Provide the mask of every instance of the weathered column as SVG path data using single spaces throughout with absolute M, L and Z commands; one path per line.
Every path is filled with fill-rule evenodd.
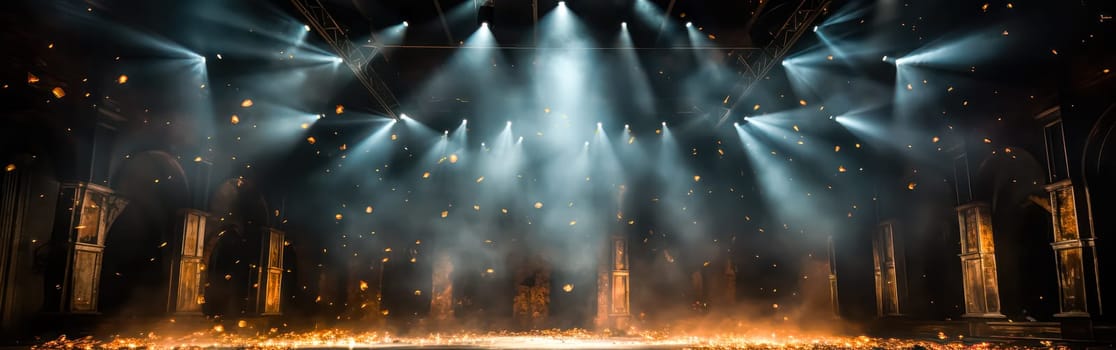
M 989 205 L 984 202 L 973 202 L 956 207 L 960 228 L 961 250 L 960 256 L 962 267 L 965 303 L 966 312 L 962 317 L 973 318 L 1007 318 L 1000 312 L 1000 304 L 992 225 Z
M 257 287 L 256 289 L 257 297 L 256 309 L 260 315 L 279 315 L 282 295 L 283 254 L 284 250 L 284 232 L 273 228 L 263 228 L 261 240 L 261 247 L 260 262 Z
M 82 182 L 61 183 L 55 225 L 50 244 L 49 261 L 46 276 L 46 293 L 45 311 L 68 313 L 96 313 L 106 233 L 128 202 L 124 199 L 116 196 L 112 190 L 103 186 Z
M 611 238 L 611 277 L 610 290 L 611 288 L 609 311 L 610 326 L 618 330 L 623 330 L 627 329 L 630 321 L 629 294 L 629 281 L 630 273 L 628 261 L 627 239 L 622 236 L 616 235 Z
M 454 310 L 453 299 L 454 289 L 452 277 L 454 270 L 453 262 L 449 254 L 444 251 L 439 251 L 436 255 L 433 262 L 432 285 L 432 289 L 430 315 L 435 322 L 444 323 L 452 322 L 454 319 Z
M 201 315 L 203 302 L 202 283 L 202 274 L 204 267 L 203 254 L 208 213 L 193 209 L 184 209 L 179 211 L 179 222 L 172 238 L 173 248 L 170 266 L 167 312 L 176 315 Z
M 829 297 L 832 315 L 835 318 L 840 318 L 840 311 L 837 278 L 837 273 L 835 247 L 834 241 L 832 236 L 829 236 L 827 240 L 827 261 L 828 275 Z
M 873 239 L 873 254 L 877 311 L 879 317 L 892 316 L 901 316 L 900 300 L 902 288 L 902 269 L 901 254 L 897 254 L 894 231 L 894 223 L 889 220 L 879 224 Z
M 1084 266 L 1084 247 L 1092 247 L 1092 239 L 1082 239 L 1078 224 L 1074 189 L 1070 180 L 1063 180 L 1046 186 L 1049 195 L 1053 224 L 1053 246 L 1058 274 L 1059 287 L 1060 313 L 1054 316 L 1061 317 L 1089 317 L 1089 312 L 1087 304 L 1086 273 Z

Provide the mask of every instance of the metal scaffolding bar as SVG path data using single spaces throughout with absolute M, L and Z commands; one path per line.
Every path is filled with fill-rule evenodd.
M 826 11 L 831 1 L 827 0 L 802 0 L 774 36 L 771 41 L 760 50 L 746 50 L 738 54 L 735 59 L 738 74 L 740 78 L 723 101 L 724 110 L 717 123 L 718 127 L 726 122 L 730 115 L 737 105 L 774 66 L 779 65 L 784 56 L 820 15 Z
M 372 46 L 354 44 L 348 37 L 344 28 L 342 28 L 319 0 L 292 0 L 292 3 L 307 20 L 309 25 L 324 38 L 330 46 L 354 73 L 358 80 L 370 93 L 382 110 L 385 115 L 392 118 L 398 118 L 394 110 L 398 107 L 398 103 L 388 87 L 371 66 L 371 62 L 377 55 L 379 50 Z

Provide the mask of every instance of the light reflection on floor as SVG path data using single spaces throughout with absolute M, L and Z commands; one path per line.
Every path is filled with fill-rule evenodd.
M 1015 345 L 1001 343 L 963 342 L 954 339 L 928 340 L 883 339 L 866 337 L 770 335 L 760 336 L 719 335 L 703 336 L 670 335 L 659 332 L 646 332 L 631 336 L 608 336 L 580 330 L 548 330 L 524 332 L 460 333 L 449 335 L 434 334 L 423 337 L 394 336 L 384 333 L 354 333 L 337 330 L 246 335 L 209 330 L 180 336 L 165 336 L 149 333 L 136 337 L 119 337 L 104 339 L 89 337 L 78 339 L 61 338 L 43 343 L 35 348 L 93 349 L 98 348 L 129 349 L 146 348 L 343 348 L 409 349 L 418 348 L 532 349 L 921 349 L 966 349 L 1019 348 Z

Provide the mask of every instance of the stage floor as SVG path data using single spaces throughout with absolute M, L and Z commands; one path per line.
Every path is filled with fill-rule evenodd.
M 960 349 L 977 348 L 988 349 L 1057 348 L 1058 344 L 1037 342 L 1021 343 L 952 338 L 945 336 L 940 339 L 888 339 L 863 336 L 833 336 L 757 335 L 748 336 L 726 335 L 696 336 L 673 336 L 649 332 L 633 336 L 610 336 L 581 331 L 537 331 L 518 333 L 463 333 L 451 335 L 434 334 L 422 337 L 396 336 L 383 333 L 353 333 L 327 330 L 307 332 L 276 333 L 261 335 L 206 331 L 174 336 L 161 336 L 152 334 L 136 337 L 119 336 L 104 338 L 86 337 L 78 339 L 61 338 L 39 344 L 35 348 L 93 349 L 98 348 L 124 349 L 147 348 L 252 348 L 379 349 L 628 349 Z

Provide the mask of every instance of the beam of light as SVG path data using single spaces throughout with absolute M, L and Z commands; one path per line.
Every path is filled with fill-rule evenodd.
M 634 50 L 621 50 L 618 53 L 621 67 L 628 67 L 628 83 L 622 88 L 629 89 L 630 97 L 635 103 L 640 115 L 652 115 L 655 107 L 654 95 L 647 77 L 647 73 Z M 617 47 L 624 48 L 628 48 L 633 47 L 633 45 L 630 33 L 627 28 L 625 21 L 617 38 Z
M 908 67 L 923 67 L 943 69 L 958 72 L 967 71 L 971 66 L 986 63 L 991 60 L 1002 57 L 1002 53 L 1014 42 L 1005 39 L 998 30 L 986 29 L 969 33 L 960 38 L 942 38 L 921 47 L 893 61 L 897 66 Z
M 428 140 L 433 139 L 438 135 L 437 131 L 421 122 L 405 114 L 401 114 L 399 119 L 409 134 L 413 135 L 420 140 Z
M 835 117 L 835 121 L 859 139 L 876 146 L 895 147 L 895 143 L 890 140 L 888 128 L 884 127 L 882 118 L 876 117 L 866 111 L 853 111 L 846 114 Z
M 752 169 L 757 169 L 757 185 L 764 189 L 761 193 L 767 207 L 771 209 L 776 216 L 783 221 L 818 220 L 824 218 L 815 201 L 807 195 L 811 190 L 806 186 L 812 182 L 798 178 L 791 168 L 795 164 L 794 159 L 767 141 L 770 139 L 765 132 L 754 127 L 752 122 L 734 126 L 739 138 L 747 159 Z

